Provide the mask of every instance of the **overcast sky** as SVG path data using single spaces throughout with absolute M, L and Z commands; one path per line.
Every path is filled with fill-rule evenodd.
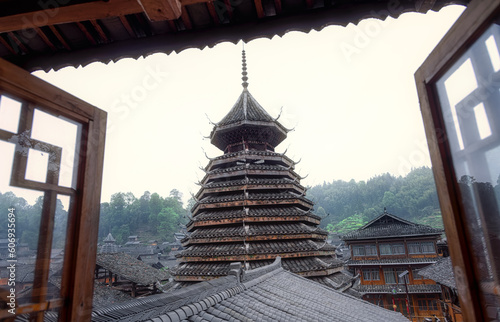
M 396 19 L 389 18 L 385 21 L 370 19 L 345 27 L 330 26 L 319 32 L 302 33 L 291 32 L 280 38 L 254 40 L 245 45 L 249 77 L 249 90 L 259 103 L 275 118 L 284 109 L 279 120 L 284 126 L 295 129 L 277 149 L 297 161 L 301 160 L 297 167 L 299 175 L 308 176 L 302 183 L 311 186 L 340 179 L 361 181 L 386 172 L 404 176 L 412 168 L 430 164 L 413 75 L 429 53 L 464 9 L 458 6 L 449 6 L 440 11 L 426 14 L 407 13 Z M 209 121 L 218 122 L 231 108 L 241 92 L 241 44 L 222 43 L 212 48 L 186 50 L 178 54 L 158 54 L 136 60 L 124 59 L 110 64 L 94 63 L 82 68 L 65 68 L 57 72 L 34 72 L 37 76 L 108 112 L 108 123 L 102 197 L 102 201 L 108 201 L 113 193 L 130 191 L 138 198 L 147 190 L 167 197 L 172 189 L 180 190 L 186 200 L 199 189 L 196 183 L 205 174 L 198 168 L 208 163 L 202 147 L 211 158 L 221 154 L 204 136 L 208 136 L 213 126 Z M 10 189 L 0 186 L 1 193 Z

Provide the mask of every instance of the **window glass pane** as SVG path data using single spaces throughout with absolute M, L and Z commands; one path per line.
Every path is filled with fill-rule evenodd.
M 409 254 L 419 254 L 421 252 L 420 249 L 420 244 L 418 243 L 409 243 L 407 244 L 408 248 Z
M 389 244 L 380 244 L 379 246 L 381 255 L 388 255 L 392 254 L 391 249 L 391 245 Z
M 67 119 L 54 116 L 35 108 L 32 134 L 32 138 L 36 139 L 61 148 L 61 161 L 55 166 L 60 167 L 59 184 L 60 186 L 76 188 L 76 171 L 74 171 L 77 165 L 79 149 L 79 138 L 81 129 L 81 125 Z M 57 131 L 53 130 L 57 127 Z
M 402 244 L 393 244 L 392 247 L 392 253 L 395 254 L 405 254 L 404 245 Z
M 498 44 L 500 40 L 500 26 L 493 23 L 436 83 L 437 92 L 445 125 L 447 143 L 449 144 L 457 188 L 460 194 L 461 210 L 465 217 L 468 241 L 473 252 L 472 261 L 476 275 L 480 281 L 479 286 L 482 297 L 481 302 L 492 308 L 500 308 L 500 298 L 492 290 L 500 288 L 500 251 L 500 238 L 500 207 L 500 97 L 498 77 L 497 73 L 499 68 Z M 489 319 L 497 319 L 496 310 L 485 309 Z M 433 246 L 427 244 L 423 249 L 425 253 L 435 252 Z
M 2 129 L 13 133 L 17 132 L 18 128 L 21 106 L 21 102 L 15 100 L 8 97 L 4 95 L 0 95 L 0 129 Z
M 485 43 L 488 51 L 489 56 L 495 72 L 499 70 L 500 68 L 500 57 L 497 45 L 495 41 L 495 39 L 492 34 L 486 41 Z
M 427 253 L 427 254 L 431 253 L 435 253 L 435 247 L 433 242 L 422 242 L 421 245 L 422 253 Z
M 396 280 L 394 272 L 395 271 L 391 268 L 385 268 L 383 269 L 385 282 L 387 284 L 396 284 Z
M 365 254 L 365 250 L 364 246 L 353 246 L 353 250 L 354 256 L 364 256 Z
M 370 255 L 373 256 L 377 255 L 377 250 L 376 245 L 366 245 L 365 247 L 366 255 Z

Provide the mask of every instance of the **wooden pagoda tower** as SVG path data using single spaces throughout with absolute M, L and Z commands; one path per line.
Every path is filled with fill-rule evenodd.
M 190 235 L 181 241 L 186 249 L 177 255 L 179 263 L 171 272 L 176 281 L 195 282 L 228 275 L 230 262 L 242 262 L 247 270 L 270 264 L 279 255 L 284 268 L 307 277 L 330 275 L 343 269 L 342 262 L 335 258 L 335 248 L 326 242 L 327 232 L 319 228 L 320 217 L 312 213 L 313 203 L 305 197 L 305 189 L 300 183 L 301 178 L 294 170 L 296 163 L 282 153 L 276 153 L 275 148 L 286 138 L 288 130 L 268 114 L 248 91 L 245 53 L 243 49 L 243 91 L 230 111 L 213 129 L 210 136 L 211 143 L 224 152 L 221 156 L 211 159 L 204 170 L 206 174 L 201 183 L 201 188 L 196 195 L 197 202 L 192 209 L 192 219 L 186 227 Z

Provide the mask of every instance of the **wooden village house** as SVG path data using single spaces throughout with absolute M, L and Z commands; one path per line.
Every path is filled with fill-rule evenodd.
M 440 259 L 435 263 L 424 268 L 418 271 L 417 274 L 422 276 L 427 279 L 433 279 L 441 288 L 441 295 L 440 302 L 443 314 L 449 321 L 458 322 L 462 322 L 463 318 L 458 297 L 458 293 L 453 271 L 453 268 L 450 257 L 446 257 Z
M 361 283 L 355 289 L 363 295 L 365 300 L 388 309 L 398 311 L 415 321 L 421 321 L 425 318 L 436 316 L 443 319 L 444 315 L 439 303 L 441 288 L 430 278 L 424 278 L 418 274 L 418 270 L 435 263 L 439 260 L 436 244 L 444 231 L 404 220 L 384 211 L 382 214 L 362 227 L 342 237 L 351 250 L 351 259 L 347 262 L 348 268 L 360 275 Z M 406 272 L 406 276 L 402 276 Z
M 271 0 L 212 1 L 200 0 L 109 0 L 47 1 L 8 0 L 0 2 L 0 96 L 16 102 L 20 108 L 19 119 L 11 121 L 12 129 L 0 129 L 0 141 L 14 147 L 10 159 L 11 186 L 43 192 L 44 198 L 33 281 L 34 292 L 29 303 L 21 304 L 16 308 L 16 317 L 42 320 L 50 315 L 53 321 L 91 321 L 97 246 L 100 196 L 106 131 L 106 112 L 31 75 L 31 71 L 83 66 L 96 61 L 106 63 L 127 57 L 136 58 L 158 52 L 168 53 L 215 45 L 224 41 L 250 41 L 255 38 L 280 36 L 291 30 L 321 30 L 324 26 L 354 24 L 363 19 L 396 17 L 405 12 L 425 12 L 439 9 L 449 4 L 461 4 L 468 7 L 414 75 L 453 268 L 456 275 L 460 307 L 465 321 L 494 321 L 500 319 L 500 259 L 498 255 L 500 223 L 499 200 L 493 188 L 499 175 L 498 151 L 500 146 L 498 66 L 492 55 L 498 50 L 500 2 L 485 0 L 345 1 Z M 45 112 L 62 122 L 69 122 L 78 128 L 75 148 L 79 160 L 73 164 L 73 182 L 69 186 L 58 183 L 62 148 L 31 136 L 35 111 Z M 306 229 L 315 225 L 314 215 L 307 213 L 308 201 L 301 199 L 301 189 L 295 184 L 284 183 L 283 195 L 294 195 L 291 199 L 274 199 L 276 208 L 286 200 L 298 208 L 293 234 L 308 236 L 291 243 L 300 256 L 286 258 L 290 262 L 325 256 L 329 250 L 311 249 L 321 237 Z M 68 196 L 70 201 L 60 292 L 52 299 L 47 298 L 50 269 L 50 256 L 58 194 Z M 235 179 L 235 160 L 219 158 L 209 164 L 206 185 L 201 193 L 191 231 L 196 232 L 203 212 L 210 212 L 207 207 L 233 204 L 247 214 L 229 187 L 209 187 L 223 167 L 233 165 L 228 177 Z M 196 310 L 199 315 L 216 313 L 215 302 L 231 305 L 230 301 L 240 302 L 249 291 L 235 284 L 235 288 L 188 305 L 165 310 L 165 315 Z M 182 263 L 195 272 L 203 271 L 194 265 L 203 257 L 196 249 L 208 247 L 219 234 L 235 239 L 226 228 L 213 225 L 214 231 L 200 232 L 199 244 L 189 240 L 189 251 L 181 256 Z M 50 153 L 46 180 L 42 182 L 26 179 L 28 149 Z M 293 167 L 292 160 L 272 154 L 245 159 L 245 170 L 260 166 L 253 163 L 264 159 L 264 166 L 282 168 Z M 455 90 L 448 80 L 458 74 L 465 63 L 471 72 L 463 77 L 474 80 L 471 91 Z M 265 258 L 267 247 L 245 248 L 235 256 L 257 255 L 257 259 L 246 262 L 273 261 Z M 275 280 L 266 274 L 261 280 L 276 285 L 283 284 L 282 276 L 293 273 L 277 271 Z M 228 200 L 215 200 L 211 194 L 212 189 L 227 189 Z M 228 247 L 216 255 L 218 264 L 232 256 Z M 304 286 L 302 277 L 294 275 L 285 286 Z M 248 224 L 233 228 L 245 231 L 243 243 L 256 223 Z M 256 279 L 250 279 L 245 287 L 263 292 Z M 481 133 L 478 118 L 482 112 L 489 132 Z M 295 178 L 290 168 L 287 175 L 275 168 L 279 178 Z M 372 311 L 373 306 L 349 306 L 345 308 Z M 249 216 L 260 213 L 250 211 L 257 205 L 245 205 Z M 0 310 L 0 319 L 13 317 L 5 310 Z M 276 124 L 270 128 L 272 136 L 280 132 Z M 327 293 L 333 304 L 339 293 Z M 252 241 L 252 245 L 272 244 L 267 241 Z M 204 287 L 217 284 L 215 280 L 201 283 Z M 286 248 L 279 246 L 279 253 L 290 255 Z M 299 303 L 308 300 L 298 295 L 298 301 L 285 303 Z M 189 276 L 181 267 L 177 276 Z M 225 133 L 216 131 L 215 137 L 223 138 Z M 270 235 L 282 235 L 282 227 Z M 285 306 L 269 311 L 278 314 Z M 257 192 L 248 189 L 249 198 Z M 232 299 L 237 290 L 244 293 Z M 260 238 L 262 230 L 257 230 L 256 238 Z M 380 279 L 384 279 L 383 270 L 379 270 Z M 308 316 L 319 311 L 309 310 Z M 228 157 L 240 151 L 230 151 Z M 245 193 L 238 184 L 236 190 Z
M 125 253 L 99 253 L 97 256 L 95 274 L 96 281 L 107 285 L 115 289 L 120 290 L 129 294 L 133 297 L 149 294 L 154 294 L 159 292 L 158 285 L 162 282 L 168 281 L 169 277 L 168 272 L 157 269 Z

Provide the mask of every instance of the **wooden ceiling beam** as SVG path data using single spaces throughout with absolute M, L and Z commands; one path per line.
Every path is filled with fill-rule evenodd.
M 143 9 L 148 18 L 152 21 L 160 21 L 177 19 L 181 16 L 182 8 L 182 3 L 178 0 L 137 0 Z
M 181 6 L 207 2 L 210 0 L 167 0 L 163 1 L 159 0 L 109 0 L 107 1 L 98 1 L 43 10 L 18 14 L 4 17 L 0 17 L 0 33 L 9 32 L 46 26 L 80 21 L 95 20 L 146 12 L 149 18 L 154 21 L 159 19 L 163 20 L 176 19 L 181 16 Z M 157 7 L 153 6 L 157 3 Z
M 136 0 L 110 0 L 106 2 L 99 1 L 51 9 L 8 16 L 0 18 L 0 33 L 58 24 L 97 19 L 101 19 L 129 14 L 144 12 L 141 6 Z

